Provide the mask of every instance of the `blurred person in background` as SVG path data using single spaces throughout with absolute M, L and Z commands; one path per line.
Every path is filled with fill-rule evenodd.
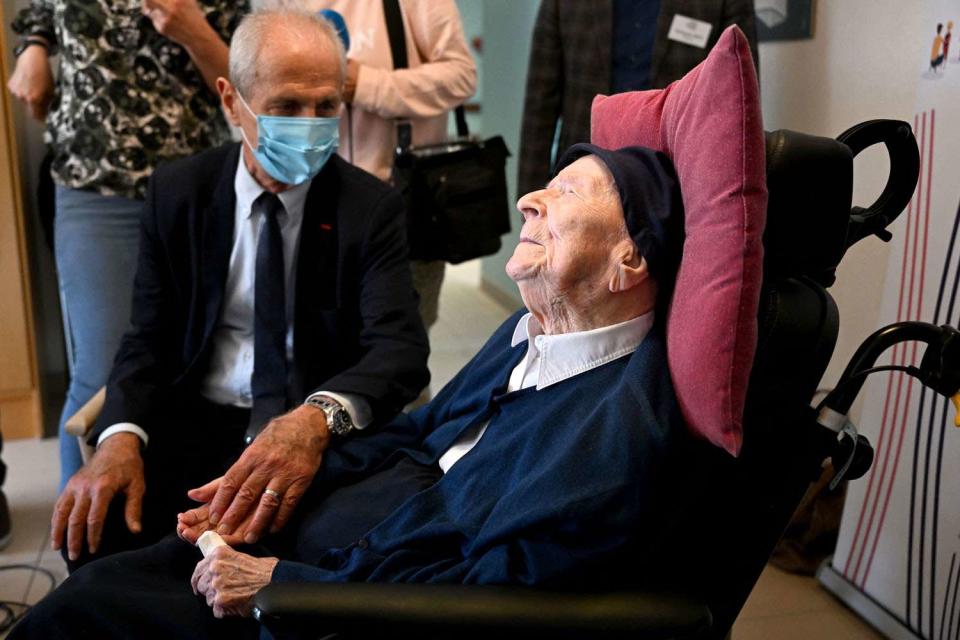
M 214 81 L 227 73 L 227 43 L 241 16 L 249 11 L 247 0 L 66 0 L 34 0 L 15 16 L 11 29 L 21 37 L 15 49 L 16 65 L 7 85 L 13 96 L 23 101 L 31 117 L 46 122 L 46 140 L 54 152 L 51 172 L 56 185 L 55 250 L 70 375 L 70 383 L 60 422 L 61 488 L 82 463 L 76 438 L 63 434 L 63 423 L 104 385 L 123 332 L 129 326 L 130 304 L 139 237 L 139 218 L 148 179 L 158 164 L 223 144 L 231 134 L 221 113 Z M 52 72 L 52 56 L 57 56 L 57 80 Z
M 448 114 L 476 91 L 476 67 L 465 40 L 461 18 L 454 0 L 400 0 L 399 4 L 404 24 L 409 68 L 398 70 L 394 67 L 382 0 L 302 0 L 309 11 L 334 10 L 343 16 L 349 35 L 347 76 L 343 96 L 348 108 L 341 123 L 340 154 L 350 162 L 386 181 L 390 181 L 397 141 L 396 121 L 409 121 L 412 126 L 412 144 L 419 145 L 441 142 L 447 139 Z M 438 300 L 444 274 L 445 262 L 411 260 L 414 287 L 420 296 L 420 313 L 428 329 L 438 318 Z
M 576 143 L 590 141 L 590 109 L 594 95 L 661 88 L 680 78 L 703 60 L 727 26 L 737 23 L 750 42 L 754 61 L 758 61 L 753 0 L 542 0 L 532 36 L 522 125 L 518 171 L 518 194 L 542 188 L 552 174 L 556 148 L 562 150 Z

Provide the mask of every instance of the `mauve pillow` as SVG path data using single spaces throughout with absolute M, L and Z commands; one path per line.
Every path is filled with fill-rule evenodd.
M 664 152 L 673 160 L 680 182 L 686 216 L 683 255 L 667 320 L 668 362 L 681 410 L 691 430 L 736 456 L 742 444 L 742 420 L 748 381 L 757 343 L 757 317 L 762 271 L 762 238 L 767 202 L 764 142 L 758 84 L 747 39 L 735 25 L 725 31 L 706 59 L 686 75 L 664 89 L 595 97 L 592 108 L 592 143 L 609 149 L 640 144 Z

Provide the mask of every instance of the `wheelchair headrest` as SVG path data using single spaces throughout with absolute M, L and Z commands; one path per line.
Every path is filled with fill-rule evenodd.
M 808 276 L 826 286 L 834 284 L 836 268 L 848 248 L 868 235 L 877 235 L 886 241 L 890 236 L 885 229 L 903 210 L 912 196 L 919 173 L 919 150 L 909 125 L 903 121 L 875 120 L 856 125 L 834 139 L 781 130 L 766 133 L 766 159 L 769 200 L 764 242 L 765 248 L 765 272 L 768 276 Z M 852 207 L 854 157 L 868 147 L 881 142 L 886 146 L 890 160 L 890 172 L 885 189 L 875 203 L 868 208 Z

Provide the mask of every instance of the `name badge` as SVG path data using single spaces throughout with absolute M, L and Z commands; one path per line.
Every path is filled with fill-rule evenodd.
M 704 48 L 707 44 L 713 25 L 708 22 L 692 18 L 675 13 L 668 34 L 669 39 L 700 48 Z

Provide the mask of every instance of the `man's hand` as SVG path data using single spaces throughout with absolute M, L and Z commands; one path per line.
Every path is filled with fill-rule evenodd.
M 205 504 L 177 515 L 177 533 L 180 538 L 191 544 L 196 545 L 199 538 L 203 533 L 209 530 L 216 530 L 216 526 L 212 525 L 209 520 L 209 505 Z M 245 543 L 245 538 L 255 514 L 255 510 L 250 510 L 246 518 L 236 526 L 232 534 L 223 536 L 224 541 L 231 546 L 237 546 Z M 222 478 L 218 478 L 215 482 L 219 483 Z
M 95 553 L 100 544 L 104 521 L 110 504 L 117 493 L 124 493 L 126 497 L 125 518 L 128 529 L 135 534 L 141 531 L 142 500 L 145 489 L 143 462 L 140 452 L 141 440 L 133 433 L 118 433 L 109 437 L 101 443 L 91 460 L 72 476 L 56 504 L 52 519 L 52 548 L 61 549 L 65 531 L 69 558 L 74 561 L 80 556 L 85 532 L 90 554 Z
M 269 583 L 275 566 L 279 561 L 277 557 L 258 558 L 238 552 L 227 546 L 220 546 L 197 564 L 191 579 L 191 583 L 194 593 L 205 597 L 216 619 L 229 615 L 249 617 L 252 607 L 252 598 L 260 589 Z
M 38 121 L 45 121 L 54 93 L 54 82 L 46 49 L 40 46 L 35 45 L 27 48 L 17 59 L 15 69 L 8 82 L 8 88 L 12 95 L 25 103 L 31 116 Z
M 233 535 L 240 525 L 249 519 L 243 541 L 249 544 L 257 541 L 269 526 L 271 533 L 280 530 L 288 520 L 294 508 L 308 488 L 320 465 L 322 454 L 328 445 L 330 436 L 323 411 L 313 406 L 303 405 L 289 413 L 272 420 L 223 477 L 188 492 L 188 496 L 195 501 L 209 504 L 209 523 L 217 527 L 217 532 L 223 536 Z
M 157 32 L 169 39 L 183 46 L 187 47 L 198 38 L 200 33 L 206 33 L 210 28 L 204 13 L 195 0 L 143 0 L 142 7 L 143 14 L 149 18 Z
M 352 103 L 356 91 L 360 67 L 359 63 L 352 59 L 348 58 L 347 63 L 347 69 L 342 98 L 344 102 L 348 104 Z

